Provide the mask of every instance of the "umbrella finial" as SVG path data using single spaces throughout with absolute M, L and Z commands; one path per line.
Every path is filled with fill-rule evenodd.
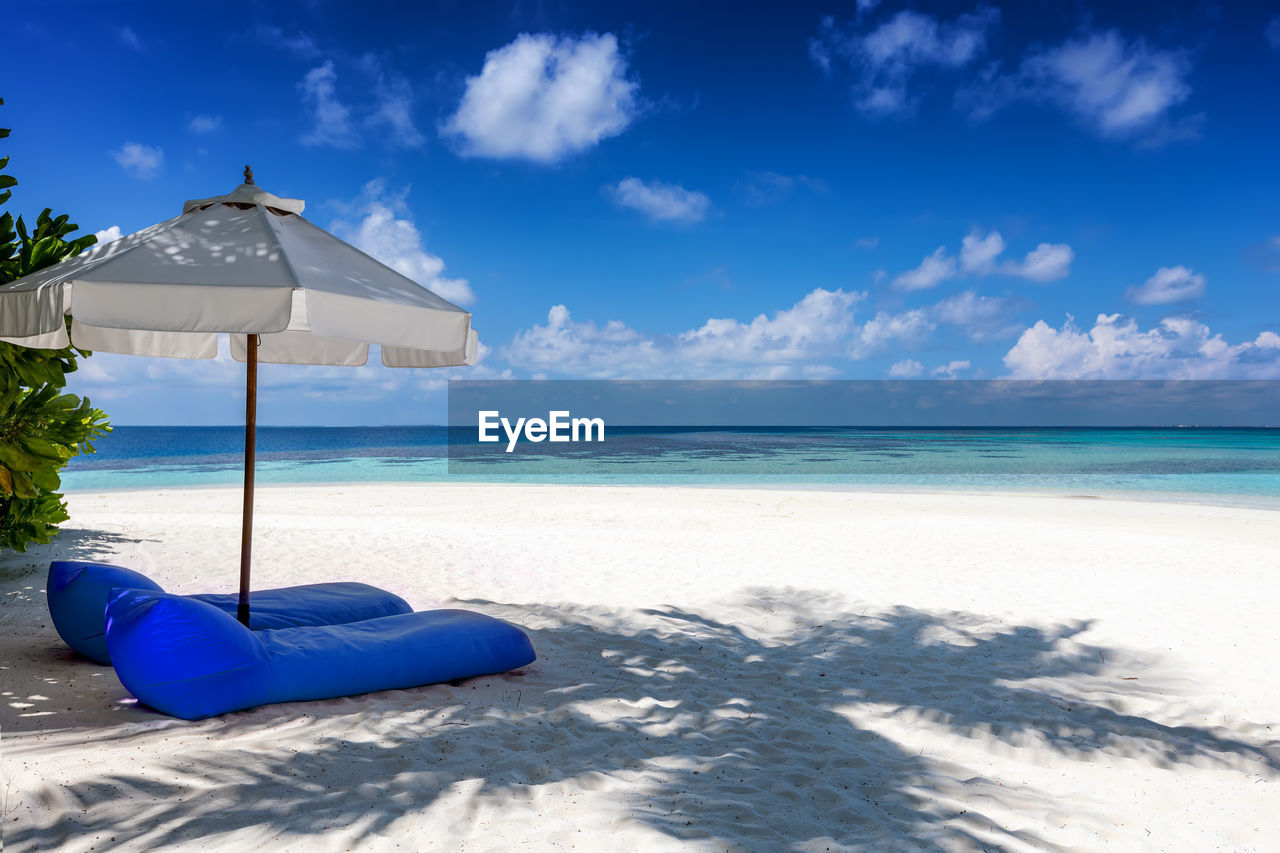
M 247 185 L 254 185 L 254 175 L 249 165 L 246 165 L 244 171 L 244 183 Z

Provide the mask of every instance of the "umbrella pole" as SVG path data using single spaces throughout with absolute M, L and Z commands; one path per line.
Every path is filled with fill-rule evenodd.
M 247 335 L 245 450 L 240 577 L 237 619 L 248 627 L 250 610 L 249 601 L 255 465 L 256 445 L 256 400 L 258 335 Z

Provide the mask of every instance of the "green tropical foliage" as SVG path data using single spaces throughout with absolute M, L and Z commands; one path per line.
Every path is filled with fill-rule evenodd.
M 67 375 L 77 369 L 77 358 L 91 355 L 72 346 L 60 350 L 33 349 L 0 342 L 0 549 L 25 550 L 28 544 L 49 542 L 56 533 L 58 525 L 68 519 L 66 505 L 58 491 L 60 484 L 59 472 L 73 455 L 93 451 L 91 440 L 111 430 L 104 412 L 91 407 L 89 400 L 63 393 Z M 53 218 L 48 208 L 39 215 L 33 230 L 19 216 L 16 221 L 9 212 L 0 216 L 0 285 L 80 253 L 97 242 L 95 235 L 71 236 L 79 228 L 64 215 Z M 7 203 L 17 180 L 4 173 L 9 157 L 0 157 L 0 207 Z M 10 135 L 8 129 L 0 128 L 0 140 Z

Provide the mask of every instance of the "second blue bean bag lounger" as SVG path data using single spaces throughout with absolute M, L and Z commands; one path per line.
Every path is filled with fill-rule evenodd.
M 107 607 L 106 640 L 115 669 L 123 685 L 142 702 L 168 715 L 196 719 L 269 703 L 330 698 L 380 690 L 412 687 L 509 670 L 531 663 L 536 656 L 527 636 L 519 628 L 487 615 L 463 610 L 438 610 L 401 614 L 345 624 L 250 631 L 227 613 L 203 601 L 152 591 L 116 590 Z
M 79 653 L 101 664 L 111 664 L 105 636 L 105 612 L 111 590 L 116 588 L 163 592 L 161 586 L 138 572 L 114 565 L 77 561 L 54 561 L 50 566 L 46 589 L 47 601 L 55 629 L 66 644 Z M 259 630 L 314 625 L 339 624 L 410 612 L 412 608 L 400 597 L 374 586 L 352 582 L 315 584 L 250 592 L 250 629 Z M 238 602 L 237 594 L 202 594 L 187 597 L 205 602 L 234 616 Z

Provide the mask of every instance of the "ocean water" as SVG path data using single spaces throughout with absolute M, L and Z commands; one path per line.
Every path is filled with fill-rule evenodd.
M 1162 499 L 1206 499 L 1280 508 L 1280 429 L 1222 428 L 1133 429 L 917 428 L 611 427 L 603 444 L 522 444 L 510 455 L 497 446 L 474 444 L 475 430 L 453 430 L 437 426 L 359 428 L 259 427 L 256 482 L 263 484 L 370 482 L 479 482 L 751 486 L 833 489 L 953 490 L 1135 496 Z M 243 432 L 240 427 L 120 427 L 97 443 L 98 452 L 71 460 L 62 480 L 67 491 L 232 485 L 242 482 Z

